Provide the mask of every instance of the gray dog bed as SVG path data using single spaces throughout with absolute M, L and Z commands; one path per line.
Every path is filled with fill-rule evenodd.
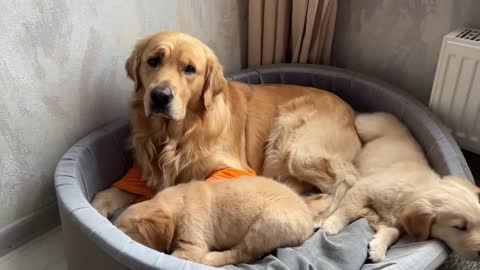
M 132 161 L 130 153 L 126 147 L 129 129 L 127 120 L 119 120 L 99 129 L 78 142 L 69 149 L 58 164 L 55 176 L 55 185 L 58 199 L 69 269 L 137 269 L 166 269 L 170 270 L 185 269 L 216 269 L 175 258 L 155 251 L 133 241 L 98 213 L 90 204 L 95 193 L 108 187 L 125 173 L 131 165 Z M 473 181 L 471 173 L 459 148 L 443 126 L 422 104 L 398 89 L 379 81 L 347 70 L 315 65 L 273 65 L 249 69 L 228 75 L 227 79 L 256 84 L 275 83 L 304 85 L 332 91 L 352 105 L 357 111 L 384 111 L 393 113 L 405 122 L 421 145 L 434 169 L 442 175 L 450 174 L 464 176 Z M 337 236 L 327 237 L 319 230 L 301 247 L 280 249 L 255 263 L 248 265 L 226 266 L 230 269 L 434 269 L 447 258 L 447 248 L 439 241 L 430 241 L 414 243 L 406 235 L 390 249 L 384 262 L 375 264 L 367 262 L 367 246 L 373 234 L 364 219 L 351 224 Z

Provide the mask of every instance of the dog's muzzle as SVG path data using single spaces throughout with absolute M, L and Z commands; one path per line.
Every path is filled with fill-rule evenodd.
M 150 100 L 149 102 L 150 112 L 156 114 L 154 113 L 159 113 L 164 115 L 168 117 L 170 113 L 170 103 L 172 102 L 173 98 L 173 94 L 171 89 L 167 87 L 154 87 L 150 92 Z

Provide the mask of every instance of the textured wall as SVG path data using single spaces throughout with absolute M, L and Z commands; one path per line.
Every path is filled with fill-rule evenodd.
M 215 48 L 228 70 L 240 69 L 243 46 L 246 41 L 246 25 L 240 26 L 240 12 L 246 13 L 247 1 L 192 1 L 181 0 L 121 1 L 114 0 L 96 1 L 66 1 L 62 0 L 20 1 L 0 1 L 0 135 L 0 172 L 0 228 L 30 213 L 54 200 L 53 174 L 56 163 L 66 149 L 73 143 L 96 127 L 108 121 L 126 115 L 127 101 L 132 85 L 125 75 L 124 64 L 136 40 L 147 33 L 168 29 L 183 29 L 205 40 Z
M 442 38 L 445 34 L 462 25 L 480 27 L 480 0 L 367 0 L 363 1 L 351 0 L 341 0 L 339 5 L 334 43 L 333 60 L 335 65 L 348 68 L 378 77 L 403 88 L 412 93 L 423 102 L 428 102 L 432 86 Z
M 247 32 L 248 0 L 178 0 L 176 26 L 178 30 L 188 33 L 202 40 L 214 50 L 222 63 L 226 72 L 238 70 L 239 67 L 245 67 L 247 63 L 247 51 L 248 47 L 247 40 Z

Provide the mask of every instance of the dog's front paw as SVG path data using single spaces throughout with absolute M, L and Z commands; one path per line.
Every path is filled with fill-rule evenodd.
M 324 234 L 331 235 L 337 235 L 343 227 L 343 226 L 340 222 L 336 220 L 331 218 L 327 218 L 321 225 L 320 223 L 320 229 L 326 233 Z
M 369 259 L 373 262 L 377 263 L 382 261 L 385 259 L 387 247 L 386 246 L 381 239 L 374 237 L 374 239 L 370 241 L 369 246 Z
M 192 261 L 193 257 L 191 253 L 187 251 L 181 250 L 176 250 L 170 255 L 180 259 Z
M 137 195 L 118 189 L 118 188 L 113 187 L 106 190 L 98 192 L 95 196 L 92 202 L 92 206 L 102 215 L 107 218 L 111 217 L 118 209 L 126 207 L 130 205 L 136 199 Z
M 200 262 L 200 263 L 214 267 L 219 267 L 223 266 L 227 264 L 227 259 L 224 252 L 209 252 L 204 256 Z
M 109 196 L 105 193 L 101 192 L 97 193 L 92 202 L 92 206 L 103 216 L 106 218 L 108 218 L 112 215 L 115 210 L 111 205 Z

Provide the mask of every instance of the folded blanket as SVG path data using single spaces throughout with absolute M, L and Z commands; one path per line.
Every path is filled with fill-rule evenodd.
M 326 236 L 321 230 L 317 231 L 300 247 L 286 248 L 277 249 L 275 252 L 252 264 L 242 264 L 234 266 L 229 266 L 223 267 L 229 270 L 257 270 L 261 269 L 278 270 L 388 270 L 414 270 L 435 269 L 444 261 L 448 254 L 448 250 L 442 242 L 435 240 L 416 242 L 406 234 L 395 244 L 388 250 L 385 260 L 379 263 L 373 263 L 368 260 L 368 244 L 373 237 L 373 233 L 365 219 L 360 219 L 347 226 L 337 236 Z
M 373 232 L 365 219 L 360 219 L 345 227 L 343 231 L 335 236 L 326 236 L 322 231 L 318 230 L 300 247 L 286 248 L 277 249 L 275 253 L 271 254 L 256 262 L 251 264 L 242 264 L 234 266 L 229 266 L 223 267 L 231 270 L 238 269 L 246 270 L 263 269 L 288 270 L 339 270 L 360 269 L 367 259 L 368 245 L 373 236 Z

